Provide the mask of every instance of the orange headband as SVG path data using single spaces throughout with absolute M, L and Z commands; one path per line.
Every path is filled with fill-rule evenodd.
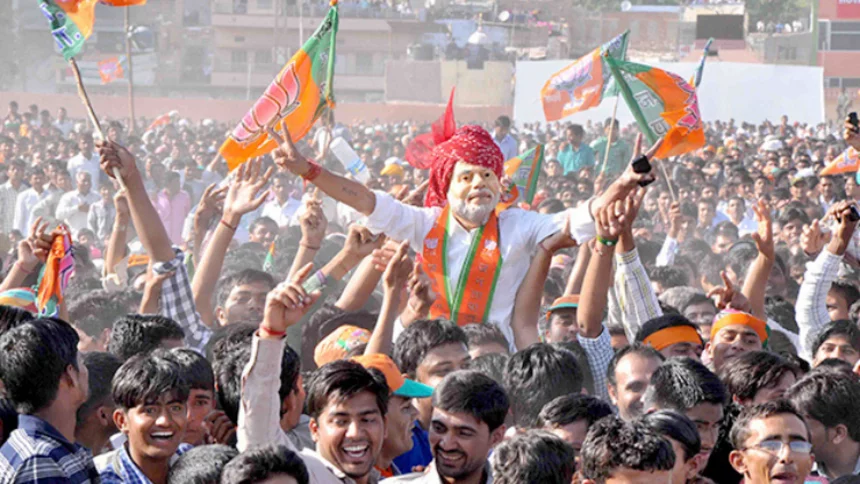
M 702 339 L 697 330 L 692 327 L 683 325 L 666 328 L 659 330 L 644 338 L 643 342 L 653 347 L 655 350 L 660 351 L 674 344 L 686 342 L 702 345 Z
M 711 340 L 713 340 L 718 332 L 724 327 L 734 325 L 741 325 L 749 327 L 755 331 L 762 343 L 766 342 L 768 338 L 766 322 L 749 314 L 740 312 L 732 312 L 721 317 L 712 325 L 711 332 Z

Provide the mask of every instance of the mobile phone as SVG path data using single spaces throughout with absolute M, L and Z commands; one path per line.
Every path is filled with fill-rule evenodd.
M 651 171 L 652 167 L 646 155 L 641 155 L 632 162 L 632 168 L 635 173 L 640 174 L 648 173 Z M 651 180 L 640 181 L 639 185 L 643 187 L 648 185 L 654 181 L 653 179 Z
M 851 123 L 854 127 L 855 131 L 860 129 L 860 119 L 858 119 L 858 115 L 857 112 L 851 112 L 848 117 L 849 123 Z
M 848 221 L 853 222 L 855 222 L 860 221 L 860 213 L 855 205 L 851 205 L 849 208 L 850 212 L 847 216 Z

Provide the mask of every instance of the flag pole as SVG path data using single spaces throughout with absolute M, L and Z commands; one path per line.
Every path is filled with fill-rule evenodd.
M 133 67 L 131 51 L 131 35 L 130 8 L 125 8 L 124 11 L 125 37 L 126 59 L 127 60 L 128 72 L 127 76 L 128 84 L 129 122 L 129 134 L 132 134 L 135 130 L 135 112 L 134 99 L 133 76 Z
M 660 166 L 664 176 L 666 179 L 666 183 L 669 190 L 673 202 L 677 201 L 677 198 L 674 189 L 673 190 L 671 179 L 667 170 L 664 164 L 665 160 L 657 160 Z
M 78 66 L 74 57 L 69 57 L 69 63 L 73 72 L 76 82 L 78 94 L 87 111 L 89 119 L 93 125 L 97 135 L 102 141 L 108 141 L 102 129 L 89 98 L 85 90 Z M 114 167 L 113 172 L 114 176 L 120 185 L 122 190 L 126 190 L 126 185 L 120 174 L 118 168 Z
M 617 112 L 619 101 L 620 96 L 616 95 L 611 119 L 609 128 L 609 132 L 607 138 L 607 144 L 603 161 L 600 172 L 605 173 L 611 146 L 614 127 L 617 117 Z

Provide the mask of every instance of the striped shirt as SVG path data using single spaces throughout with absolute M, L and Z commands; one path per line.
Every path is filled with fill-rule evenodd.
M 134 462 L 128 453 L 126 444 L 116 450 L 102 456 L 97 459 L 101 481 L 102 484 L 152 484 L 152 482 Z M 176 452 L 171 458 L 168 465 L 172 467 L 181 455 L 193 447 L 187 444 L 180 444 Z
M 20 484 L 31 483 L 49 484 L 58 483 L 83 484 L 88 483 L 96 484 L 100 482 L 90 451 L 79 445 L 71 443 L 46 421 L 30 415 L 19 415 L 18 429 L 12 432 L 9 439 L 0 449 L 0 482 Z

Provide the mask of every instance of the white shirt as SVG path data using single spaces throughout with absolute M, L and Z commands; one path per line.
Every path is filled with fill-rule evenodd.
M 743 237 L 744 235 L 752 233 L 757 232 L 758 228 L 758 223 L 753 219 L 747 216 L 745 216 L 739 225 L 737 224 L 738 231 L 739 233 L 739 237 Z
M 494 141 L 501 150 L 505 160 L 509 160 L 517 156 L 518 152 L 518 148 L 516 140 L 508 133 L 500 142 L 494 138 Z
M 67 118 L 63 121 L 55 120 L 53 126 L 61 131 L 64 137 L 68 136 L 74 126 L 74 122 Z
M 489 321 L 498 326 L 510 342 L 515 341 L 510 323 L 517 291 L 529 268 L 532 256 L 542 240 L 563 229 L 565 217 L 569 217 L 572 237 L 581 245 L 595 235 L 594 223 L 588 209 L 589 203 L 551 216 L 515 208 L 507 209 L 499 215 L 499 239 L 503 262 L 490 308 Z M 367 218 L 365 224 L 373 233 L 383 233 L 396 240 L 408 240 L 414 250 L 421 250 L 424 246 L 424 240 L 442 211 L 440 207 L 420 208 L 400 203 L 384 192 L 376 191 L 376 205 L 372 214 Z M 447 261 L 450 281 L 458 281 L 476 230 L 469 232 L 458 223 L 450 223 L 449 228 Z
M 99 178 L 101 172 L 99 166 L 99 156 L 93 151 L 91 158 L 87 159 L 80 153 L 70 158 L 67 168 L 73 181 L 79 171 L 85 171 L 91 174 L 92 191 L 97 192 L 99 188 Z
M 79 191 L 75 190 L 64 194 L 60 199 L 58 203 L 56 217 L 68 225 L 71 230 L 73 236 L 77 237 L 78 232 L 82 229 L 87 228 L 87 222 L 89 210 L 85 211 L 79 210 L 79 206 L 84 203 L 91 205 L 99 201 L 101 197 L 91 191 L 87 195 L 82 195 Z
M 301 200 L 290 197 L 282 206 L 276 198 L 267 202 L 263 206 L 261 216 L 268 217 L 275 221 L 279 227 L 285 227 L 291 225 L 291 221 L 302 204 Z
M 18 230 L 26 237 L 29 232 L 30 211 L 36 203 L 46 198 L 49 194 L 49 190 L 43 190 L 41 194 L 36 193 L 34 189 L 30 188 L 18 194 L 16 205 L 14 221 L 14 229 Z

